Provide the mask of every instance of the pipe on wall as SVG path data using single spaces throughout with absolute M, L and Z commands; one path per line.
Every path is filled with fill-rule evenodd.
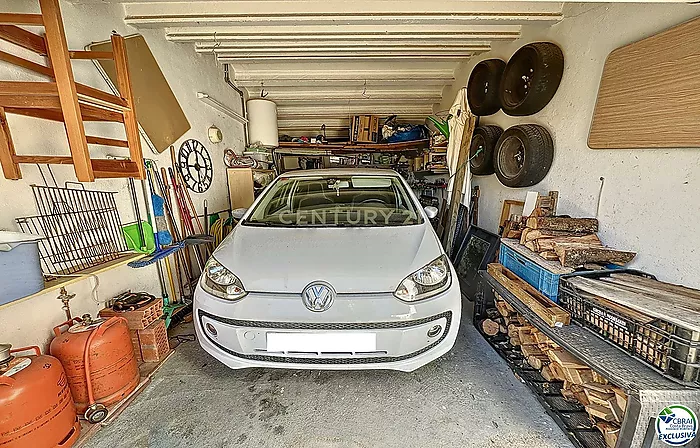
M 244 92 L 233 83 L 230 77 L 229 64 L 223 64 L 224 76 L 224 81 L 233 89 L 238 93 L 241 102 L 242 112 L 243 117 L 247 118 L 246 104 L 245 101 Z M 248 138 L 248 131 L 247 124 L 243 124 L 244 140 L 244 145 L 246 148 L 249 144 Z

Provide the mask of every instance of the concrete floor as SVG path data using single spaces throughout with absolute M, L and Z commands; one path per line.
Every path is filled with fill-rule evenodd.
M 525 386 L 516 379 L 505 363 L 482 338 L 466 316 L 455 348 L 442 358 L 412 373 L 385 371 L 361 371 L 347 372 L 262 369 L 230 370 L 202 350 L 196 342 L 184 342 L 154 376 L 151 383 L 113 424 L 100 430 L 86 446 L 90 448 L 105 447 L 163 448 L 190 447 L 206 448 L 243 447 L 348 448 L 509 447 L 565 448 L 573 446 Z

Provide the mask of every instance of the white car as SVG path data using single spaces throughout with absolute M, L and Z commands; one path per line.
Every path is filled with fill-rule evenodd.
M 201 347 L 230 368 L 263 367 L 303 369 L 389 369 L 412 371 L 440 357 L 454 347 L 461 316 L 461 295 L 456 275 L 429 221 L 438 211 L 432 207 L 422 208 L 414 193 L 399 174 L 390 170 L 298 170 L 276 178 L 243 215 L 240 222 L 209 259 L 194 295 L 195 328 Z

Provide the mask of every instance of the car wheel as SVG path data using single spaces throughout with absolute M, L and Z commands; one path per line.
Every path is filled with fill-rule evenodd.
M 547 174 L 551 167 L 553 159 L 554 149 L 552 137 L 544 127 L 532 124 L 513 126 L 503 132 L 496 146 L 494 157 L 494 166 L 496 175 L 501 183 L 506 186 L 515 188 L 532 186 L 540 182 Z
M 511 57 L 506 66 L 501 80 L 499 94 L 501 106 L 506 114 L 513 116 L 522 116 L 534 114 L 541 110 L 548 104 L 555 94 L 560 84 L 564 67 L 564 59 L 562 51 L 557 45 L 547 42 L 538 42 L 523 46 Z
M 470 169 L 473 175 L 489 175 L 494 173 L 494 168 L 493 159 L 496 146 L 499 139 L 504 130 L 498 126 L 489 125 L 476 128 L 473 134 L 470 147 Z
M 470 75 L 467 86 L 467 99 L 472 113 L 478 116 L 482 116 L 495 114 L 501 107 L 499 96 L 501 78 L 507 63 L 499 59 L 488 59 L 480 62 L 475 66 Z

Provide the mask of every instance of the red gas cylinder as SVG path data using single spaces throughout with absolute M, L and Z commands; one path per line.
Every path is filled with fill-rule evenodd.
M 91 319 L 88 314 L 80 318 L 74 318 L 54 328 L 55 337 L 50 344 L 50 353 L 60 360 L 66 372 L 70 389 L 79 414 L 85 412 L 85 418 L 93 424 L 106 419 L 108 406 L 119 401 L 133 391 L 139 383 L 140 375 L 126 319 L 116 316 L 109 319 Z M 67 331 L 61 331 L 64 327 L 68 327 Z
M 33 447 L 40 448 L 71 447 L 80 435 L 80 427 L 64 369 L 56 358 L 46 355 L 41 355 L 38 347 L 29 347 L 12 350 L 9 344 L 0 344 L 0 448 L 22 448 Z M 28 356 L 14 356 L 10 354 L 33 350 L 36 355 Z

